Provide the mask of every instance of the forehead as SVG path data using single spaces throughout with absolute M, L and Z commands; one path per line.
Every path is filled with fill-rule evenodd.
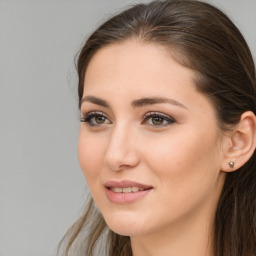
M 118 106 L 126 102 L 129 104 L 134 100 L 147 97 L 168 97 L 192 107 L 194 103 L 202 103 L 208 100 L 207 98 L 196 90 L 193 79 L 195 76 L 194 72 L 190 69 L 181 65 L 173 58 L 171 53 L 164 47 L 160 45 L 148 43 L 144 43 L 137 40 L 128 40 L 117 44 L 113 44 L 102 48 L 94 55 L 89 64 L 85 76 L 83 97 L 90 96 L 94 96 L 102 98 L 109 102 L 114 102 Z
M 100 83 L 103 90 L 103 84 L 106 86 L 111 87 L 113 83 L 118 82 L 122 88 L 123 87 L 129 88 L 128 83 L 137 89 L 147 87 L 147 89 L 153 88 L 159 86 L 159 83 L 163 85 L 168 83 L 168 87 L 169 87 L 175 84 L 181 87 L 184 83 L 193 85 L 194 72 L 190 69 L 183 66 L 174 60 L 169 50 L 160 45 L 148 43 L 144 43 L 137 40 L 129 40 L 116 44 L 114 44 L 101 48 L 92 58 L 87 68 L 84 84 L 85 86 L 85 90 L 93 86 L 97 87 Z

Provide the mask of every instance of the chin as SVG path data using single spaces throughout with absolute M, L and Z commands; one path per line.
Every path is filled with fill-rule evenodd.
M 115 216 L 104 218 L 106 223 L 111 230 L 116 233 L 123 236 L 133 236 L 138 235 L 145 232 L 146 231 L 142 229 L 143 226 L 145 230 L 145 224 L 137 221 L 139 220 L 134 219 L 131 217 L 121 217 L 121 213 L 119 216 Z
M 108 226 L 110 229 L 111 230 L 117 234 L 123 236 L 130 236 L 128 237 L 137 236 L 143 234 L 143 231 L 141 230 L 136 229 L 138 228 L 128 227 L 129 226 L 124 227 L 110 226 L 108 224 Z

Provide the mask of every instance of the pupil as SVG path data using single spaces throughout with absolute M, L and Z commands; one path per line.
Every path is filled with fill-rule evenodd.
M 163 122 L 163 118 L 159 117 L 154 117 L 153 120 L 153 124 L 157 125 L 161 125 Z
M 104 123 L 105 119 L 105 117 L 99 116 L 97 118 L 96 116 L 96 121 L 99 125 L 100 124 Z

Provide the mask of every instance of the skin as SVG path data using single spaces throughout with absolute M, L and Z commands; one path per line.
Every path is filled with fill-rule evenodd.
M 79 161 L 94 200 L 109 227 L 116 233 L 131 237 L 133 256 L 173 255 L 186 256 L 212 255 L 211 240 L 212 222 L 220 192 L 225 179 L 225 173 L 221 171 L 228 142 L 218 127 L 214 109 L 208 98 L 196 90 L 193 81 L 194 75 L 193 71 L 178 64 L 162 46 L 142 43 L 135 40 L 128 40 L 121 43 L 108 46 L 99 50 L 93 57 L 89 64 L 85 77 L 83 98 L 90 96 L 100 98 L 108 103 L 108 107 L 84 100 L 81 107 L 81 116 L 86 117 L 88 113 L 97 111 L 98 117 L 89 118 L 89 122 L 81 122 L 78 152 L 79 156 Z M 110 180 L 118 181 L 129 180 L 153 186 L 153 189 L 146 196 L 134 202 L 123 204 L 117 204 L 109 201 L 106 195 L 104 183 Z M 139 107 L 132 106 L 130 102 L 147 97 L 166 97 L 177 101 L 183 105 L 168 103 L 146 104 Z M 156 112 L 175 120 L 171 122 L 152 118 L 144 119 L 144 115 L 151 112 Z

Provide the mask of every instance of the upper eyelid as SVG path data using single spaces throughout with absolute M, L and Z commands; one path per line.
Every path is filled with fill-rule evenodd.
M 161 112 L 153 111 L 151 111 L 146 113 L 145 112 L 144 117 L 149 117 L 153 115 L 155 115 L 168 118 L 173 119 L 175 119 L 171 117 L 171 116 Z
M 83 118 L 87 117 L 91 115 L 101 115 L 107 118 L 109 118 L 108 115 L 107 116 L 104 112 L 100 111 L 90 111 L 83 113 L 81 111 L 81 117 Z

